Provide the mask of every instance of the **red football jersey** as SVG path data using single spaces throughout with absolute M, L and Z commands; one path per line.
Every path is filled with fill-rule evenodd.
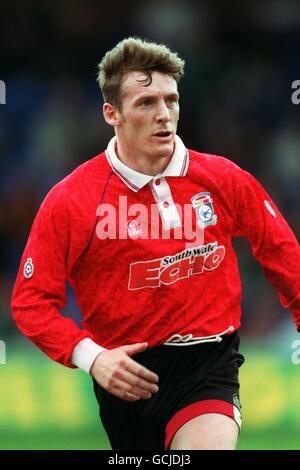
M 235 236 L 246 236 L 251 243 L 253 255 L 259 261 L 268 280 L 278 289 L 282 305 L 291 309 L 294 320 L 300 330 L 300 252 L 298 243 L 290 228 L 268 195 L 256 179 L 226 158 L 185 150 L 176 161 L 172 158 L 169 170 L 156 177 L 149 177 L 130 170 L 128 176 L 125 164 L 115 167 L 109 152 L 102 153 L 79 167 L 51 190 L 45 199 L 36 217 L 22 259 L 12 298 L 13 316 L 20 330 L 53 359 L 71 367 L 72 350 L 80 340 L 87 337 L 109 349 L 126 344 L 147 341 L 150 347 L 166 342 L 171 337 L 205 337 L 240 328 L 241 280 L 231 240 Z M 77 302 L 83 314 L 83 330 L 79 329 L 72 320 L 62 317 L 60 313 L 66 302 L 66 282 L 67 278 L 73 288 Z

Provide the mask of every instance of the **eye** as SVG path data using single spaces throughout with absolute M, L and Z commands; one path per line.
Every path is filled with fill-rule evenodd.
M 144 100 L 143 100 L 141 104 L 143 106 L 148 106 L 152 105 L 154 101 L 153 100 L 153 99 L 148 98 Z
M 178 102 L 178 98 L 175 96 L 173 96 L 166 99 L 167 103 L 173 104 L 177 104 Z

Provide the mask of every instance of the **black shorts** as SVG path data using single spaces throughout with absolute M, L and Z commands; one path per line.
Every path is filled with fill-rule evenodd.
M 157 374 L 159 378 L 159 391 L 148 400 L 141 399 L 135 402 L 130 402 L 120 399 L 109 393 L 94 381 L 94 389 L 100 408 L 100 416 L 110 441 L 112 448 L 118 450 L 140 449 L 159 450 L 168 449 L 172 439 L 177 431 L 184 423 L 197 416 L 207 413 L 219 413 L 232 417 L 240 425 L 239 385 L 238 376 L 238 369 L 244 361 L 244 357 L 238 352 L 239 344 L 239 334 L 235 333 L 224 336 L 220 343 L 216 342 L 185 346 L 158 346 L 132 356 L 135 360 Z

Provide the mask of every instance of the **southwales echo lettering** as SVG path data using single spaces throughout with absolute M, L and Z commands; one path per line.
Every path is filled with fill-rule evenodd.
M 173 256 L 168 256 L 162 259 L 162 266 L 164 266 L 169 265 L 182 259 L 189 258 L 193 256 L 201 256 L 215 251 L 217 247 L 217 242 L 213 242 L 215 243 L 209 243 L 196 248 L 183 250 L 182 252 Z
M 130 268 L 128 290 L 136 290 L 149 287 L 154 288 L 164 285 L 170 285 L 182 279 L 188 278 L 193 275 L 203 274 L 206 271 L 211 271 L 217 269 L 224 259 L 226 251 L 225 247 L 215 242 L 205 245 L 177 254 L 172 257 L 166 257 L 153 260 L 131 263 Z M 182 256 L 176 260 L 177 255 L 181 255 L 189 251 L 194 252 L 188 257 Z M 163 263 L 168 258 L 174 259 L 174 262 Z

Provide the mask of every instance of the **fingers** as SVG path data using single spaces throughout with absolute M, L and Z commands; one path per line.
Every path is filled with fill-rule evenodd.
M 148 343 L 146 342 L 142 342 L 144 343 L 138 343 L 130 345 L 122 346 L 121 349 L 123 350 L 130 356 L 139 352 L 143 352 L 148 347 Z
M 142 399 L 147 400 L 151 398 L 152 394 L 151 393 L 141 389 L 132 386 L 125 382 L 120 381 L 116 387 L 113 388 L 120 390 L 120 392 L 124 394 L 125 397 L 132 397 L 135 399 Z
M 129 357 L 128 356 L 126 363 L 126 370 L 138 378 L 142 380 L 152 384 L 156 384 L 157 383 L 159 379 L 158 375 L 148 369 L 140 364 Z
M 134 375 L 143 379 L 148 382 L 157 383 L 159 379 L 158 375 L 154 373 L 134 360 L 129 357 L 138 352 L 144 351 L 148 347 L 148 343 L 144 342 L 145 343 L 139 343 L 127 346 L 120 347 L 128 355 L 126 363 L 126 369 Z
M 137 396 L 144 399 L 148 399 L 151 398 L 152 394 L 157 393 L 159 389 L 157 385 L 144 380 L 140 378 L 126 370 L 122 370 L 115 373 L 114 377 L 116 385 L 124 390 Z
M 130 385 L 133 386 L 138 389 L 149 392 L 150 393 L 156 393 L 159 389 L 157 384 L 152 382 L 153 381 L 144 380 L 140 375 L 132 373 L 127 369 L 128 370 L 123 370 L 121 374 L 120 379 L 126 382 Z
M 159 378 L 156 374 L 140 364 L 130 357 L 131 355 L 144 350 L 148 347 L 148 343 L 138 343 L 133 345 L 124 346 L 111 350 L 107 350 L 98 355 L 91 369 L 91 373 L 98 383 L 108 391 L 118 397 L 127 401 L 136 401 L 140 399 L 147 399 L 151 398 L 152 394 L 157 393 L 159 389 L 157 383 Z

